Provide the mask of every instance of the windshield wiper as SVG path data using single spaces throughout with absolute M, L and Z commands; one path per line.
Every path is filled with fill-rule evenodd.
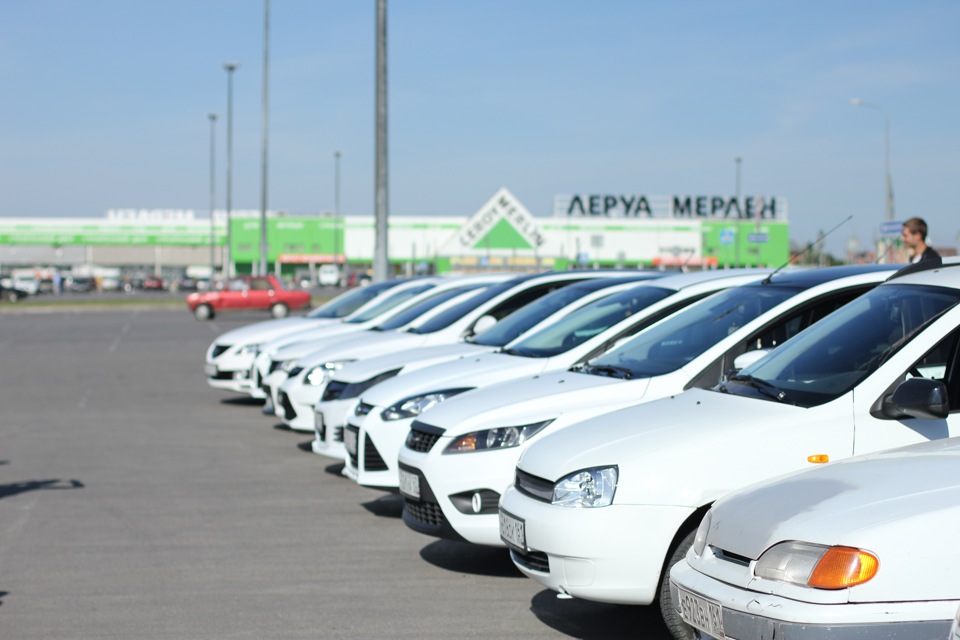
M 632 379 L 635 373 L 630 369 L 626 367 L 611 365 L 588 365 L 582 370 L 586 373 L 595 374 L 623 379 Z
M 782 403 L 786 397 L 786 393 L 778 387 L 767 381 L 747 374 L 738 374 L 731 377 L 728 381 L 742 383 L 755 389 L 765 396 Z M 721 385 L 721 392 L 727 392 L 726 385 Z

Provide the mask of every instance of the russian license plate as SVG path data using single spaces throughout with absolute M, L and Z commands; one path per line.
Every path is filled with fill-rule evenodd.
M 400 493 L 408 497 L 416 499 L 420 499 L 421 495 L 420 490 L 420 479 L 418 475 L 400 468 L 399 473 L 399 487 Z
M 681 614 L 684 621 L 694 627 L 716 638 L 725 638 L 723 626 L 722 607 L 718 604 L 679 588 L 678 591 L 681 608 Z
M 499 516 L 500 537 L 509 545 L 524 551 L 526 550 L 525 533 L 525 522 L 500 509 Z
M 347 451 L 351 456 L 357 456 L 358 452 L 358 448 L 357 444 L 358 438 L 358 431 L 351 429 L 345 429 L 344 434 L 344 444 Z
M 205 364 L 204 370 L 206 375 L 209 377 L 213 377 L 218 374 L 218 370 L 217 365 L 213 364 Z
M 325 427 L 324 423 L 323 414 L 315 412 L 314 415 L 314 424 L 316 436 L 318 441 L 325 441 Z

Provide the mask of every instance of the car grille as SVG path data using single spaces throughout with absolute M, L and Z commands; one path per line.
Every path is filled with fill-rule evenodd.
M 326 426 L 324 421 L 320 419 L 318 414 L 315 418 L 315 427 L 317 434 L 317 439 L 321 442 L 326 442 Z
M 280 361 L 272 360 L 268 368 L 268 373 L 271 373 L 277 370 L 283 363 L 283 361 Z
M 218 380 L 233 380 L 233 372 L 227 371 L 218 371 L 215 375 L 211 377 L 211 379 Z
M 446 430 L 426 424 L 419 421 L 413 421 L 404 446 L 414 451 L 421 452 L 429 452 Z
M 526 552 L 520 552 L 512 548 L 510 551 L 513 561 L 530 570 L 545 573 L 549 573 L 550 569 L 549 564 L 549 559 L 545 553 L 532 551 Z
M 322 401 L 331 401 L 339 399 L 344 389 L 347 385 L 347 383 L 334 380 L 328 382 L 322 397 Z
M 211 358 L 214 359 L 229 349 L 231 345 L 215 345 L 211 353 Z
M 383 471 L 388 470 L 387 464 L 379 453 L 369 435 L 370 434 L 366 434 L 364 444 L 364 469 L 367 471 Z
M 338 426 L 334 428 L 333 437 L 333 441 L 338 442 L 343 442 L 344 438 L 344 426 Z
M 440 527 L 444 525 L 445 519 L 443 514 L 438 504 L 434 502 L 420 501 L 404 498 L 404 505 L 410 518 L 420 524 L 432 527 Z
M 278 396 L 278 400 L 284 412 L 284 417 L 288 420 L 292 420 L 297 417 L 297 413 L 292 404 L 286 392 L 279 391 Z
M 555 483 L 532 475 L 517 468 L 516 472 L 515 485 L 518 491 L 536 500 L 549 503 L 552 502 Z

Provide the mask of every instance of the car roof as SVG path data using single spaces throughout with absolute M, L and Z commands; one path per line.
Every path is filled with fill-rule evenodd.
M 759 286 L 771 284 L 783 286 L 794 286 L 802 288 L 808 288 L 842 278 L 878 272 L 892 272 L 905 265 L 896 264 L 869 264 L 865 265 L 853 265 L 822 267 L 807 269 L 800 269 L 776 273 L 753 286 Z

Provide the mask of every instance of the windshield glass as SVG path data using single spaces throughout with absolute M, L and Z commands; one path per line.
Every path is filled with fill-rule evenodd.
M 442 312 L 417 327 L 411 329 L 411 333 L 424 334 L 436 332 L 449 326 L 486 302 L 517 286 L 517 282 L 513 279 L 505 282 L 491 286 L 481 293 Z
M 387 312 L 408 301 L 414 297 L 436 286 L 436 282 L 430 282 L 415 286 L 401 291 L 386 295 L 385 299 L 365 311 L 346 321 L 346 322 L 357 324 L 367 322 Z
M 502 347 L 511 342 L 541 322 L 585 296 L 605 287 L 614 286 L 615 282 L 611 280 L 603 280 L 599 279 L 558 289 L 518 309 L 502 319 L 494 326 L 468 340 L 475 344 L 494 347 Z
M 614 370 L 619 377 L 631 378 L 656 376 L 672 372 L 685 365 L 730 334 L 800 291 L 798 288 L 772 285 L 749 285 L 726 290 L 673 315 L 667 320 L 639 334 L 628 342 L 590 362 L 583 372 L 607 375 Z
M 309 313 L 307 317 L 312 318 L 342 318 L 352 313 L 388 289 L 397 284 L 401 281 L 391 281 L 353 289 L 333 299 Z
M 477 284 L 446 290 L 435 294 L 395 314 L 376 327 L 380 330 L 387 331 L 401 328 L 412 322 L 424 314 L 434 309 L 443 303 L 469 292 L 474 291 L 487 285 Z
M 950 289 L 892 284 L 878 287 L 849 303 L 789 341 L 762 360 L 747 368 L 716 389 L 740 395 L 756 396 L 757 381 L 777 390 L 777 394 L 764 394 L 758 397 L 772 397 L 780 401 L 805 407 L 816 406 L 840 397 L 858 384 L 907 343 L 938 316 L 958 303 L 960 292 Z
M 542 329 L 511 346 L 507 353 L 527 357 L 550 357 L 567 351 L 591 338 L 639 311 L 675 293 L 675 290 L 652 286 L 641 286 L 593 302 L 575 310 L 562 319 Z

